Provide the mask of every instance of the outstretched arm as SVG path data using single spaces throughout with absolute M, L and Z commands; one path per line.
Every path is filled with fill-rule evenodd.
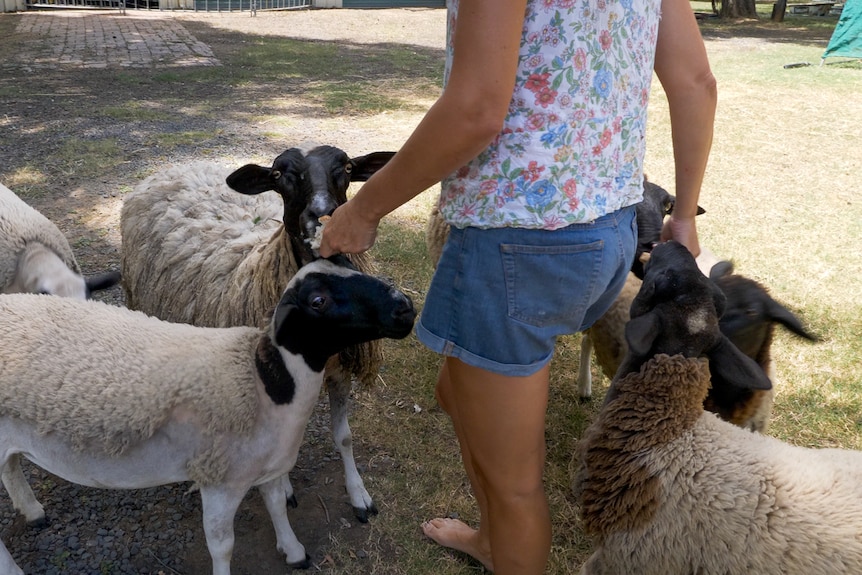
M 375 242 L 378 223 L 382 217 L 441 180 L 479 154 L 501 130 L 514 88 L 520 43 L 527 0 L 461 0 L 454 37 L 454 56 L 447 84 L 443 92 L 396 155 L 386 165 L 367 181 L 352 199 L 335 211 L 325 227 L 320 248 L 320 256 L 327 257 L 335 253 L 357 253 L 369 249 Z
M 716 81 L 711 71 L 703 41 L 695 18 L 688 0 L 663 0 L 655 63 L 655 71 L 665 91 L 669 105 L 675 166 L 675 189 L 676 201 L 672 214 L 662 232 L 662 240 L 674 239 L 685 245 L 696 256 L 700 251 L 695 222 L 698 200 L 711 147 L 717 98 Z

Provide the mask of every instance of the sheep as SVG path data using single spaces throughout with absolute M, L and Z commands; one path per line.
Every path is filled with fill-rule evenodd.
M 128 306 L 168 321 L 214 327 L 257 326 L 264 313 L 278 301 L 280 290 L 302 265 L 317 257 L 310 244 L 321 218 L 346 200 L 347 189 L 351 181 L 364 181 L 386 163 L 395 152 L 378 152 L 351 158 L 343 151 L 331 145 L 288 149 L 275 159 L 271 168 L 250 163 L 232 171 L 207 161 L 170 167 L 144 180 L 125 198 L 121 213 L 122 262 L 123 282 Z M 369 384 L 377 376 L 382 356 L 378 342 L 371 342 L 343 350 L 325 370 L 333 437 L 345 470 L 345 483 L 355 515 L 362 523 L 378 511 L 356 468 L 348 413 L 353 379 Z M 368 256 L 350 256 L 359 269 L 370 273 L 374 269 Z M 273 189 L 280 196 L 262 193 Z
M 610 380 L 614 375 L 626 353 L 626 344 L 624 334 L 625 325 L 629 319 L 629 308 L 642 283 L 644 253 L 649 253 L 654 245 L 659 241 L 660 227 L 649 249 L 644 247 L 650 240 L 640 241 L 632 272 L 627 276 L 626 281 L 620 293 L 607 311 L 591 327 L 584 331 L 581 339 L 580 358 L 577 382 L 580 399 L 585 400 L 592 396 L 592 375 L 590 369 L 591 354 L 595 353 L 597 362 L 604 375 Z M 697 259 L 698 266 L 706 273 L 719 261 L 709 250 L 703 248 Z M 641 228 L 639 223 L 639 237 Z
M 711 279 L 726 294 L 727 308 L 719 323 L 722 332 L 748 356 L 756 361 L 769 380 L 775 383 L 775 367 L 771 357 L 771 348 L 776 325 L 783 325 L 793 333 L 810 341 L 818 341 L 817 337 L 806 330 L 799 319 L 786 307 L 772 298 L 765 286 L 748 278 L 733 273 L 733 266 L 731 262 L 717 260 L 711 252 L 704 250 L 696 260 L 699 270 L 709 273 Z M 586 331 L 582 342 L 578 380 L 579 394 L 583 400 L 591 395 L 590 362 L 590 345 L 594 349 L 597 361 L 606 377 L 612 378 L 619 368 L 627 348 L 624 332 L 631 304 L 642 282 L 630 274 L 620 295 L 605 315 Z M 755 390 L 740 388 L 725 380 L 718 374 L 714 374 L 705 406 L 707 410 L 717 413 L 724 419 L 747 429 L 763 433 L 767 432 L 774 399 L 774 387 L 766 390 Z
M 118 272 L 110 272 L 84 279 L 68 241 L 56 225 L 38 211 L 27 204 L 8 188 L 0 184 L 0 293 L 43 293 L 86 300 L 95 291 L 110 288 L 120 281 Z
M 347 346 L 378 338 L 403 338 L 411 333 L 416 313 L 410 298 L 386 281 L 359 272 L 342 257 L 313 261 L 298 271 L 288 284 L 265 330 L 250 327 L 210 328 L 165 322 L 138 312 L 93 301 L 85 302 L 30 294 L 0 295 L 0 347 L 5 351 L 0 366 L 0 456 L 2 480 L 15 508 L 31 523 L 44 520 L 45 514 L 20 470 L 18 455 L 69 481 L 94 488 L 136 489 L 184 481 L 193 481 L 201 493 L 204 529 L 215 575 L 229 575 L 233 541 L 233 516 L 250 487 L 259 487 L 275 528 L 278 549 L 292 567 L 308 567 L 309 557 L 291 529 L 286 513 L 287 473 L 295 463 L 304 431 L 320 392 L 328 358 Z M 0 542 L 0 573 L 23 574 Z
M 697 270 L 694 260 L 684 247 L 672 241 L 654 248 L 643 286 L 632 305 L 632 318 L 626 329 L 629 351 L 607 394 L 603 407 L 578 444 L 574 464 L 577 469 L 574 487 L 585 532 L 594 539 L 594 552 L 580 569 L 581 575 L 636 573 L 643 575 L 690 575 L 695 573 L 735 575 L 828 575 L 862 572 L 862 452 L 839 449 L 814 449 L 792 446 L 773 437 L 752 433 L 726 422 L 702 408 L 715 367 L 737 384 L 763 390 L 770 382 L 756 362 L 741 352 L 718 328 L 724 294 Z
M 711 268 L 709 278 L 725 293 L 727 306 L 719 321 L 720 330 L 747 356 L 754 359 L 770 380 L 775 383 L 775 366 L 771 357 L 771 347 L 776 326 L 781 324 L 792 333 L 815 343 L 819 338 L 806 330 L 799 319 L 786 307 L 772 298 L 765 286 L 749 278 L 733 273 L 733 263 L 723 260 Z M 712 378 L 712 385 L 705 404 L 706 409 L 716 413 L 725 420 L 756 431 L 766 432 L 774 398 L 774 390 L 761 391 L 739 388 L 724 381 L 717 375 Z

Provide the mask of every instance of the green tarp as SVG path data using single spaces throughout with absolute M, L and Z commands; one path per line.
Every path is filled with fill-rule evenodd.
M 838 22 L 828 45 L 822 57 L 824 59 L 828 57 L 839 57 L 862 58 L 862 0 L 846 0 Z

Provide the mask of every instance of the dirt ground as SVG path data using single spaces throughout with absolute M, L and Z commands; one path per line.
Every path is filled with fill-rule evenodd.
M 70 14 L 37 15 L 31 14 L 0 14 L 3 59 L 0 67 L 0 180 L 58 224 L 68 238 L 86 275 L 120 267 L 119 211 L 123 194 L 160 165 L 202 157 L 271 159 L 291 144 L 311 140 L 338 145 L 353 155 L 390 147 L 403 139 L 418 117 L 413 113 L 400 116 L 383 134 L 340 122 L 308 105 L 302 95 L 307 86 L 274 85 L 265 79 L 242 86 L 169 75 L 186 73 L 177 62 L 158 61 L 136 67 L 121 61 L 98 66 L 81 47 L 82 62 L 62 62 L 57 54 L 56 25 Z M 126 18 L 171 19 L 211 49 L 214 57 L 227 66 L 255 42 L 255 36 L 286 36 L 326 42 L 350 39 L 346 57 L 355 58 L 357 70 L 365 66 L 366 45 L 406 43 L 442 62 L 444 16 L 441 10 L 325 11 L 281 13 L 193 14 L 130 13 Z M 312 420 L 298 464 L 291 475 L 300 507 L 288 511 L 294 530 L 312 558 L 313 571 L 362 574 L 372 545 L 376 554 L 387 552 L 386 541 L 369 542 L 369 529 L 354 518 L 344 488 L 342 465 L 331 441 L 327 404 L 322 401 Z M 136 492 L 134 499 L 146 512 L 125 530 L 131 544 L 134 532 L 142 529 L 156 539 L 166 523 L 176 535 L 186 537 L 185 552 L 164 558 L 157 549 L 134 557 L 135 573 L 208 574 L 212 566 L 201 526 L 199 497 L 185 494 L 188 484 Z M 276 551 L 274 533 L 259 494 L 253 489 L 237 515 L 233 573 L 241 575 L 268 575 L 288 572 L 283 556 Z M 105 526 L 110 509 L 84 510 L 81 501 L 97 501 L 105 492 L 75 489 L 72 502 L 64 481 L 32 468 L 31 482 L 54 523 L 74 523 L 80 541 L 98 541 L 96 531 Z M 49 547 L 19 521 L 1 535 L 19 564 L 42 554 L 59 566 L 64 550 Z M 361 472 L 386 473 L 387 461 L 367 462 L 357 438 L 357 459 Z M 21 20 L 35 17 L 52 21 L 38 32 L 19 33 Z M 123 306 L 123 292 L 116 287 L 99 298 Z M 104 561 L 93 573 L 126 573 Z M 114 13 L 87 13 L 92 28 L 92 18 L 122 18 Z M 277 128 L 265 125 L 264 117 L 282 118 Z M 139 114 L 122 113 L 137 99 Z M 179 134 L 179 141 L 165 139 L 165 134 Z M 163 110 L 162 100 L 179 109 Z

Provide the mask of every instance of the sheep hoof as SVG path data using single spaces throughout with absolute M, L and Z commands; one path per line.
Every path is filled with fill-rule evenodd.
M 289 508 L 294 508 L 294 509 L 298 507 L 298 503 L 297 499 L 295 495 L 292 495 L 286 499 L 286 503 Z
M 31 521 L 27 521 L 27 526 L 30 528 L 36 528 L 40 529 L 46 527 L 49 523 L 46 516 L 42 516 L 42 517 Z
M 354 507 L 354 513 L 356 518 L 362 523 L 368 523 L 369 516 L 378 514 L 378 510 L 373 502 L 370 505 L 364 508 Z
M 580 404 L 584 404 L 588 403 L 592 401 L 592 396 L 590 395 L 586 395 L 588 396 L 580 396 L 578 397 L 578 401 Z
M 293 563 L 288 563 L 288 567 L 295 569 L 308 569 L 311 565 L 311 557 L 306 553 L 304 560 Z

